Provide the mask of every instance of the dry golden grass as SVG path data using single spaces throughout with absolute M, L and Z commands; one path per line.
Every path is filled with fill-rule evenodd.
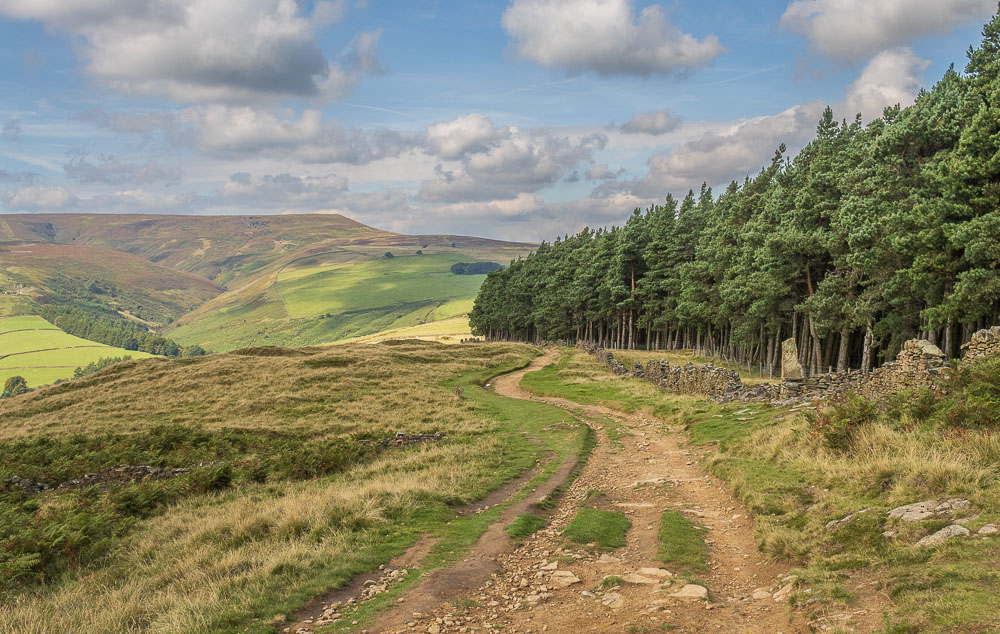
M 489 345 L 446 346 L 412 341 L 401 345 L 364 345 L 296 350 L 267 348 L 175 361 L 156 359 L 122 363 L 84 379 L 42 389 L 19 398 L 0 401 L 0 442 L 35 435 L 87 434 L 144 429 L 151 424 L 176 423 L 212 429 L 233 427 L 278 430 L 308 431 L 318 437 L 396 426 L 415 432 L 436 427 L 445 412 L 458 427 L 479 428 L 483 423 L 450 392 L 435 386 L 452 375 L 527 358 L 529 346 Z
M 299 351 L 274 349 L 179 361 L 156 360 L 122 364 L 88 378 L 0 402 L 0 440 L 135 430 L 168 421 L 222 430 L 242 427 L 295 430 L 310 439 L 372 432 L 380 438 L 395 433 L 443 430 L 456 440 L 393 451 L 332 476 L 297 482 L 242 483 L 224 492 L 190 497 L 139 523 L 103 563 L 72 572 L 51 585 L 0 596 L 0 633 L 80 632 L 171 632 L 246 631 L 268 631 L 280 605 L 290 609 L 392 552 L 387 541 L 420 530 L 423 514 L 447 515 L 446 505 L 472 501 L 497 486 L 523 456 L 513 456 L 509 437 L 517 437 L 534 456 L 540 450 L 521 438 L 521 431 L 498 434 L 498 424 L 481 406 L 460 397 L 447 381 L 455 375 L 528 361 L 538 350 L 524 345 L 444 345 L 411 342 L 387 345 L 361 345 Z

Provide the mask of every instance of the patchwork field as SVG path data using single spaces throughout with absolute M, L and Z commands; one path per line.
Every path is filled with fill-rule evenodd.
M 198 344 L 217 352 L 248 346 L 267 344 L 293 346 L 322 344 L 408 328 L 417 328 L 467 314 L 485 275 L 455 275 L 449 270 L 454 263 L 479 260 L 485 254 L 455 249 L 432 249 L 427 253 L 384 257 L 384 249 L 370 251 L 344 250 L 301 259 L 243 288 L 223 295 L 190 314 L 165 331 L 165 335 L 184 345 Z M 450 334 L 469 333 L 466 323 L 458 328 L 449 325 Z M 420 337 L 418 330 L 399 337 Z
M 148 358 L 154 356 L 143 352 L 125 350 L 97 343 L 67 334 L 40 317 L 33 316 L 0 317 L 0 386 L 8 378 L 15 375 L 24 377 L 30 387 L 45 385 L 61 379 L 71 378 L 75 369 L 103 358 L 130 355 L 133 359 Z

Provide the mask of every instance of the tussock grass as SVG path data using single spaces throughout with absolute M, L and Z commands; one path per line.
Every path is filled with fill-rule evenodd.
M 0 444 L 40 441 L 58 448 L 65 437 L 101 438 L 110 433 L 138 437 L 157 426 L 172 425 L 222 438 L 258 439 L 260 445 L 242 443 L 243 455 L 235 461 L 263 460 L 274 450 L 290 461 L 323 443 L 382 439 L 397 433 L 446 432 L 448 440 L 379 452 L 316 477 L 307 473 L 299 479 L 270 471 L 263 482 L 238 477 L 215 493 L 186 489 L 170 505 L 133 518 L 105 545 L 105 555 L 88 562 L 72 562 L 41 581 L 21 578 L 0 589 L 0 632 L 186 632 L 271 631 L 275 615 L 290 614 L 306 600 L 390 559 L 426 532 L 442 539 L 424 565 L 442 565 L 473 542 L 498 515 L 495 509 L 469 518 L 457 517 L 454 506 L 475 501 L 532 465 L 545 450 L 564 458 L 579 453 L 586 438 L 563 411 L 533 402 L 527 409 L 476 386 L 494 373 L 521 366 L 538 352 L 526 345 L 449 345 L 410 342 L 304 350 L 304 354 L 268 356 L 227 354 L 195 359 L 127 362 L 82 379 L 0 402 Z M 61 458 L 61 473 L 124 457 L 113 452 L 92 452 L 87 460 Z M 171 464 L 185 460 L 183 447 L 155 444 L 143 450 Z M 27 503 L 59 504 L 66 494 L 57 492 L 28 500 L 0 497 L 15 512 Z M 238 445 L 204 443 L 190 459 L 203 459 Z M 128 490 L 127 486 L 93 490 L 99 502 Z M 133 444 L 121 443 L 120 450 L 138 451 Z M 35 464 L 36 474 L 45 475 L 45 466 Z M 274 438 L 291 439 L 279 447 Z

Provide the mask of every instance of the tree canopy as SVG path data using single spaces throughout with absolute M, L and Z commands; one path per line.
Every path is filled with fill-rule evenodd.
M 919 335 L 939 345 L 949 357 L 957 356 L 960 344 L 976 330 L 998 321 L 1000 302 L 1000 21 L 997 15 L 984 29 L 981 47 L 971 48 L 965 74 L 949 69 L 933 89 L 922 91 L 912 106 L 887 108 L 882 117 L 866 125 L 860 119 L 837 121 L 829 107 L 818 122 L 816 137 L 793 158 L 782 145 L 757 176 L 731 184 L 717 197 L 707 185 L 678 201 L 671 196 L 646 210 L 636 209 L 624 226 L 578 232 L 541 245 L 537 252 L 487 276 L 470 317 L 475 334 L 498 339 L 541 340 L 591 340 L 612 348 L 698 348 L 739 362 L 775 366 L 781 339 L 795 336 L 802 361 L 813 370 L 865 368 L 894 357 L 906 340 Z

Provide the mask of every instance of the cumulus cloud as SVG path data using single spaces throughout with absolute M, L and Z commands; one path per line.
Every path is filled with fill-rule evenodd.
M 636 114 L 627 122 L 620 127 L 621 131 L 626 133 L 659 135 L 676 130 L 682 123 L 681 118 L 672 114 L 669 110 L 664 109 L 655 112 L 641 113 Z
M 56 211 L 67 209 L 72 207 L 77 203 L 78 199 L 73 193 L 60 186 L 49 186 L 34 185 L 18 189 L 7 191 L 3 196 L 4 207 L 12 211 L 26 211 L 33 212 Z
M 636 15 L 632 0 L 514 0 L 503 14 L 502 25 L 513 40 L 516 50 L 524 57 L 547 67 L 572 72 L 592 71 L 602 75 L 668 75 L 692 71 L 705 65 L 726 51 L 715 35 L 708 35 L 700 40 L 670 22 L 659 5 L 650 5 Z
M 291 0 L 160 0 L 119 2 L 111 0 L 0 0 L 0 16 L 41 21 L 51 27 L 81 36 L 85 44 L 81 49 L 89 72 L 111 86 L 129 94 L 170 98 L 177 101 L 245 102 L 282 99 L 288 97 L 341 99 L 352 92 L 361 73 L 377 70 L 378 32 L 360 34 L 342 60 L 328 60 L 316 40 L 317 21 L 300 10 L 304 4 Z M 337 17 L 330 3 L 320 3 L 321 20 Z
M 207 155 L 228 159 L 262 155 L 294 159 L 306 163 L 341 163 L 358 165 L 396 156 L 419 145 L 418 135 L 407 135 L 387 130 L 368 131 L 345 127 L 324 120 L 319 110 L 307 109 L 297 115 L 287 111 L 275 111 L 247 106 L 209 105 L 191 107 L 175 112 L 115 112 L 91 111 L 83 117 L 97 125 L 119 132 L 149 135 L 159 131 L 174 145 L 194 148 Z
M 536 192 L 561 180 L 579 163 L 590 161 L 594 153 L 607 145 L 607 136 L 597 133 L 578 138 L 562 137 L 546 134 L 535 137 L 511 128 L 509 134 L 482 151 L 465 155 L 459 169 L 448 170 L 439 165 L 436 169 L 434 178 L 423 181 L 416 198 L 426 202 L 446 202 L 479 201 L 516 198 L 519 194 Z
M 96 163 L 87 156 L 80 153 L 70 157 L 63 167 L 65 172 L 69 178 L 85 183 L 99 183 L 115 185 L 130 184 L 144 185 L 158 182 L 173 183 L 178 182 L 184 173 L 177 166 L 167 166 L 148 160 L 144 163 L 128 163 L 113 155 L 100 155 Z
M 426 146 L 430 153 L 447 160 L 456 159 L 471 152 L 484 152 L 498 141 L 511 135 L 510 128 L 497 129 L 488 117 L 482 114 L 475 113 L 465 116 L 461 116 L 451 121 L 430 125 L 426 131 Z
M 792 0 L 781 18 L 781 26 L 804 36 L 815 50 L 835 62 L 849 64 L 861 61 L 887 49 L 897 47 L 927 35 L 947 32 L 959 25 L 971 21 L 979 21 L 991 15 L 997 8 L 996 0 Z
M 640 196 L 659 198 L 667 192 L 681 192 L 700 186 L 701 182 L 721 183 L 740 178 L 757 171 L 781 143 L 791 146 L 805 144 L 814 133 L 816 124 L 825 106 L 820 101 L 793 107 L 778 114 L 747 119 L 730 124 L 724 129 L 708 133 L 698 138 L 654 155 L 647 161 L 649 173 L 641 179 L 619 183 L 607 183 L 598 189 L 598 193 L 626 190 Z
M 908 47 L 882 52 L 871 60 L 858 78 L 847 90 L 846 107 L 848 113 L 860 113 L 867 122 L 879 117 L 885 108 L 899 104 L 905 107 L 913 102 L 922 85 L 921 74 L 929 67 L 930 62 L 917 56 Z

